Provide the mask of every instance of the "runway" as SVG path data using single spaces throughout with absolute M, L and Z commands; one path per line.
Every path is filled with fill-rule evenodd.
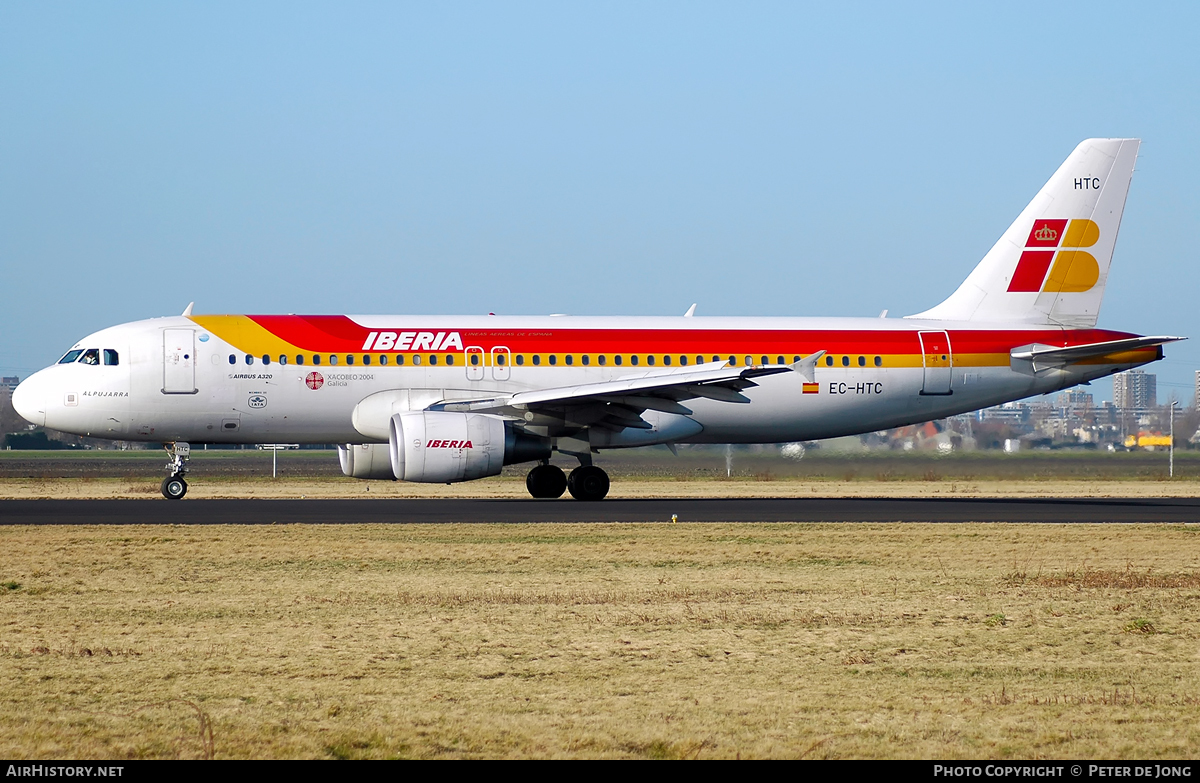
M 680 522 L 944 522 L 1080 523 L 1200 523 L 1200 498 L 1128 499 L 961 499 L 815 498 L 811 499 L 620 499 L 589 503 L 567 500 L 405 499 L 219 500 L 0 500 L 0 525 L 273 524 L 523 523 L 542 522 L 609 523 L 669 522 L 674 514 Z

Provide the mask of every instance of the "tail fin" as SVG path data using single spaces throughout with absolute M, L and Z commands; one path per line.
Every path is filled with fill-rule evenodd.
M 1096 324 L 1140 139 L 1090 139 L 1081 142 L 957 290 L 940 305 L 908 318 L 1064 325 L 1074 327 L 1092 327 Z

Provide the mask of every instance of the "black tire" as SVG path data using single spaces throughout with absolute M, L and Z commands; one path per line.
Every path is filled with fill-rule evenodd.
M 182 477 L 176 476 L 172 476 L 164 479 L 161 485 L 161 491 L 164 497 L 169 500 L 178 500 L 184 497 L 187 491 L 187 483 Z
M 551 465 L 540 465 L 535 467 L 528 473 L 526 481 L 527 489 L 533 498 L 559 498 L 566 491 L 568 482 L 566 475 L 559 467 Z
M 567 489 L 576 500 L 591 501 L 602 500 L 607 494 L 610 488 L 610 481 L 606 472 L 601 468 L 594 466 L 582 466 L 572 471 L 567 480 Z

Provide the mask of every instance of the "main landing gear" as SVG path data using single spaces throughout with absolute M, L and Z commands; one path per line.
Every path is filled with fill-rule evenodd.
M 161 485 L 161 491 L 164 497 L 170 500 L 177 500 L 183 498 L 187 491 L 187 483 L 183 477 L 187 472 L 186 463 L 190 456 L 190 444 L 183 442 L 178 442 L 171 444 L 163 444 L 170 460 L 165 467 L 171 475 L 164 479 Z
M 526 480 L 527 489 L 533 498 L 558 498 L 567 490 L 576 500 L 594 501 L 603 499 L 609 491 L 610 481 L 606 472 L 601 468 L 591 465 L 583 465 L 573 470 L 568 477 L 560 467 L 548 464 L 541 464 L 531 469 Z

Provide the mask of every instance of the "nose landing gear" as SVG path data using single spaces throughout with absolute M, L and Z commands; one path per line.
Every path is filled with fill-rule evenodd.
M 170 460 L 165 467 L 171 475 L 164 479 L 161 485 L 161 491 L 164 497 L 170 500 L 177 500 L 183 498 L 187 491 L 188 486 L 183 477 L 187 472 L 186 463 L 190 456 L 190 444 L 183 442 L 178 442 L 171 444 L 163 444 Z

